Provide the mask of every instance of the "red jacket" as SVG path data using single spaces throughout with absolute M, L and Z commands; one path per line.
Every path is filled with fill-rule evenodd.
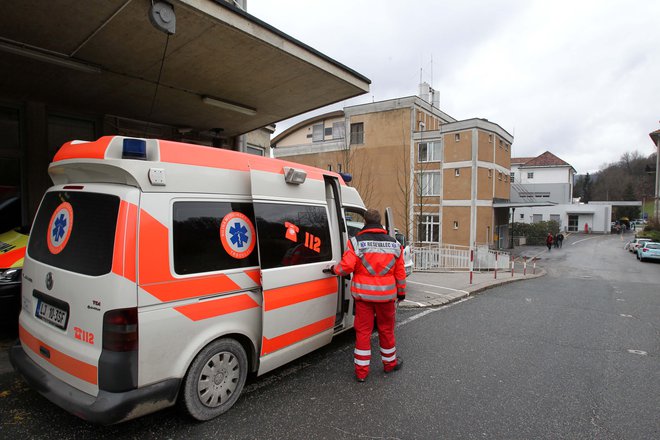
M 354 273 L 351 285 L 351 291 L 354 298 L 358 300 L 377 302 L 386 302 L 405 297 L 406 279 L 403 257 L 403 250 L 400 244 L 381 227 L 376 225 L 367 225 L 352 238 L 348 242 L 346 251 L 341 260 L 334 268 L 335 273 L 342 276 Z

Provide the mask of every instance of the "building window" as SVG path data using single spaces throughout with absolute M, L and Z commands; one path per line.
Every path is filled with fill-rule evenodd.
M 342 172 L 342 165 L 343 164 L 339 163 L 337 165 L 337 172 L 340 173 Z
M 492 178 L 492 171 L 490 168 L 488 171 L 488 178 Z
M 455 142 L 459 142 L 460 140 L 460 133 L 456 133 L 455 136 Z
M 488 137 L 488 141 L 489 143 L 493 143 L 493 134 L 489 134 Z
M 355 123 L 350 125 L 350 145 L 360 144 L 364 144 L 364 123 Z
M 332 135 L 333 139 L 344 139 L 345 137 L 345 126 L 344 122 L 334 122 L 333 124 L 332 131 Z
M 418 240 L 421 242 L 439 242 L 439 228 L 440 224 L 438 215 L 420 215 L 419 218 L 420 220 L 418 226 Z
M 533 179 L 534 175 L 534 173 L 532 172 L 528 172 L 527 174 L 527 178 L 529 179 Z
M 419 131 L 425 131 L 425 123 L 421 121 L 419 123 Z
M 459 177 L 460 175 L 460 170 L 459 168 L 455 168 L 454 171 L 454 173 L 455 177 Z
M 504 182 L 508 182 L 508 176 L 506 174 L 500 173 L 504 175 L 503 176 Z
M 498 180 L 500 180 L 501 182 L 502 178 L 502 172 L 498 172 Z
M 510 175 L 510 179 L 512 183 L 515 181 L 515 172 L 511 172 Z
M 327 167 L 328 171 L 332 171 L 332 164 L 328 164 Z
M 248 144 L 246 148 L 246 153 L 251 154 L 259 156 L 265 156 L 265 149 L 262 147 L 252 145 Z
M 520 219 L 523 220 L 524 220 L 524 214 L 520 214 Z
M 419 162 L 441 161 L 441 143 L 436 141 L 437 142 L 423 142 L 418 144 L 418 157 Z
M 328 127 L 324 129 L 324 136 L 332 136 L 333 134 L 333 129 L 332 127 Z
M 428 172 L 420 175 L 421 187 L 421 196 L 436 196 L 440 195 L 441 181 L 439 172 Z
M 453 229 L 458 229 L 459 227 L 459 222 L 457 221 L 453 221 Z
M 505 143 L 504 148 L 506 149 L 504 150 L 508 152 L 509 148 L 509 145 Z
M 324 140 L 324 127 L 323 123 L 319 123 L 321 124 L 317 124 L 313 125 L 313 136 L 312 138 L 313 142 L 320 142 Z
M 542 215 L 543 214 L 533 214 L 532 217 L 532 222 L 534 223 L 538 223 L 542 221 L 543 220 Z

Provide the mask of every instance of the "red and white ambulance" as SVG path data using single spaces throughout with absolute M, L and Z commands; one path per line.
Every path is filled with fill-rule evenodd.
M 348 280 L 321 272 L 323 268 L 339 261 L 348 238 L 346 220 L 360 221 L 365 208 L 360 196 L 336 173 L 289 162 L 218 149 L 159 140 L 114 136 L 91 142 L 70 141 L 59 150 L 48 170 L 54 184 L 44 196 L 31 231 L 23 270 L 22 309 L 19 321 L 19 342 L 9 353 L 14 366 L 38 392 L 68 411 L 94 423 L 109 424 L 127 420 L 180 402 L 193 418 L 206 421 L 227 411 L 239 397 L 249 371 L 261 375 L 330 342 L 333 336 L 353 326 L 352 300 Z

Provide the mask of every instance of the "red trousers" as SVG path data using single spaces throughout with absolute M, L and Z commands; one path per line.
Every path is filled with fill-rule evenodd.
M 385 371 L 390 371 L 396 366 L 397 362 L 394 331 L 395 321 L 395 305 L 394 301 L 384 302 L 370 302 L 359 300 L 355 300 L 355 316 L 354 325 L 356 336 L 356 341 L 354 353 L 355 374 L 359 378 L 366 378 L 369 372 L 370 361 L 371 357 L 371 335 L 374 325 L 374 317 L 376 317 L 378 330 L 381 357 Z

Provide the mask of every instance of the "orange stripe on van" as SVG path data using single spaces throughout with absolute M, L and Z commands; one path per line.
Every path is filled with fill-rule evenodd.
M 71 159 L 104 159 L 106 151 L 110 142 L 114 138 L 111 136 L 100 137 L 96 142 L 88 142 L 76 144 L 69 142 L 65 143 L 58 151 L 54 157 L 53 162 Z
M 322 320 L 295 330 L 276 337 L 271 339 L 269 339 L 264 336 L 262 340 L 262 356 L 279 350 L 283 348 L 308 338 L 322 332 L 333 328 L 335 321 L 335 317 L 331 316 Z
M 23 247 L 14 249 L 10 251 L 0 255 L 0 268 L 4 269 L 9 268 L 15 263 L 19 260 L 24 258 L 26 252 L 26 248 L 24 245 Z
M 134 282 L 136 269 L 135 265 L 136 237 L 137 206 L 122 200 L 119 209 L 115 238 L 113 259 L 112 272 L 124 277 Z
M 140 210 L 139 243 L 140 254 L 139 263 L 139 282 L 141 285 L 150 283 L 168 281 L 173 279 L 170 273 L 169 264 L 169 251 L 168 228 L 144 210 Z
M 19 337 L 24 347 L 25 346 L 57 368 L 86 382 L 97 385 L 98 376 L 97 367 L 93 365 L 83 362 L 61 352 L 47 345 L 35 337 L 19 324 Z M 50 358 L 46 357 L 39 351 L 42 346 L 50 352 Z
M 296 304 L 302 302 L 332 294 L 336 294 L 338 286 L 336 277 L 330 277 L 310 282 L 292 285 L 264 291 L 264 310 L 268 311 Z
M 216 299 L 179 307 L 175 307 L 175 309 L 193 321 L 197 321 L 223 315 L 242 311 L 258 307 L 260 305 L 248 295 L 241 295 Z
M 175 279 L 162 283 L 153 284 L 146 286 L 142 285 L 141 287 L 162 302 L 172 301 L 210 295 L 241 290 L 241 287 L 233 281 L 228 276 L 221 274 L 211 276 L 182 279 Z
M 256 269 L 256 270 L 245 271 L 245 274 L 248 276 L 259 286 L 261 285 L 261 273 L 260 269 Z

